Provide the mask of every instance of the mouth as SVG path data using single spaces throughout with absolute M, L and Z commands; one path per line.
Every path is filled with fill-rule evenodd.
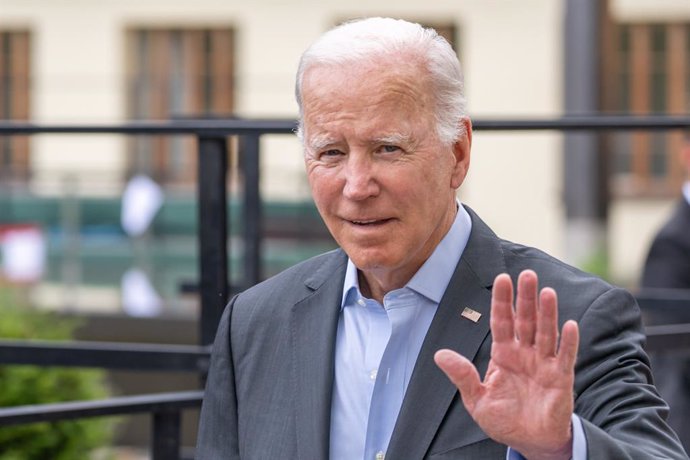
M 385 219 L 378 219 L 356 220 L 345 220 L 350 224 L 361 227 L 371 227 L 380 226 L 390 222 L 394 219 L 390 218 L 387 218 Z

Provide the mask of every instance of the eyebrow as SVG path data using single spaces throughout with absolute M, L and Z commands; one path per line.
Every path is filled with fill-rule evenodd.
M 407 134 L 399 133 L 393 133 L 368 139 L 368 144 L 375 145 L 381 144 L 390 145 L 411 145 L 415 144 L 411 136 Z M 338 143 L 338 141 L 333 137 L 327 134 L 319 134 L 321 135 L 316 135 L 306 141 L 305 145 L 308 150 L 316 152 L 320 151 Z
M 327 147 L 336 143 L 335 139 L 329 135 L 317 135 L 307 140 L 306 145 L 307 149 L 313 151 L 319 151 Z
M 382 144 L 403 145 L 407 145 L 413 143 L 410 135 L 399 133 L 392 133 L 379 137 L 374 138 L 369 141 L 373 144 Z

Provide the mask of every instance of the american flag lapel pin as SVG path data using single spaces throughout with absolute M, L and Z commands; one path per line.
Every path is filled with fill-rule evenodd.
M 482 315 L 481 313 L 468 307 L 465 307 L 461 313 L 461 316 L 472 321 L 476 323 L 478 322 Z

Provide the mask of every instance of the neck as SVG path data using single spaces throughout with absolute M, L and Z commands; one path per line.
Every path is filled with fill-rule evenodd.
M 358 278 L 360 290 L 364 296 L 375 300 L 382 304 L 384 296 L 389 292 L 404 287 L 414 275 L 421 265 L 415 268 L 411 273 L 379 273 L 375 270 L 364 272 L 358 269 Z

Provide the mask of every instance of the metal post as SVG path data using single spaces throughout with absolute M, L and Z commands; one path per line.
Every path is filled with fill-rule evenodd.
M 260 151 L 258 135 L 247 135 L 242 137 L 241 146 L 242 164 L 244 179 L 243 227 L 244 251 L 244 277 L 245 287 L 249 287 L 261 281 L 262 275 L 261 255 L 262 225 L 262 203 L 260 193 Z
M 82 225 L 81 206 L 81 200 L 79 194 L 77 177 L 73 174 L 67 174 L 62 179 L 64 195 L 60 207 L 60 220 L 65 243 L 61 268 L 63 286 L 63 302 L 67 312 L 77 311 L 78 303 L 78 290 L 82 280 L 82 268 L 80 256 L 81 250 L 81 229 Z
M 152 440 L 152 460 L 176 460 L 180 458 L 180 421 L 181 417 L 179 411 L 162 411 L 153 413 Z
M 227 141 L 224 136 L 214 137 L 199 136 L 198 186 L 198 222 L 200 278 L 199 289 L 201 305 L 200 322 L 200 345 L 208 345 L 213 342 L 217 327 L 224 308 L 228 300 L 229 283 L 228 270 L 228 247 L 227 243 L 228 227 L 226 191 L 227 171 Z
M 601 155 L 599 137 L 596 133 L 568 132 L 565 136 L 563 172 L 567 221 L 566 236 L 566 258 L 572 263 L 585 263 L 605 247 L 605 223 L 607 211 L 607 181 L 605 164 L 602 160 L 605 156 Z M 599 0 L 566 0 L 565 33 L 565 112 L 569 115 L 586 115 L 596 113 L 599 108 L 599 95 L 600 69 L 599 60 L 600 22 L 603 7 Z

